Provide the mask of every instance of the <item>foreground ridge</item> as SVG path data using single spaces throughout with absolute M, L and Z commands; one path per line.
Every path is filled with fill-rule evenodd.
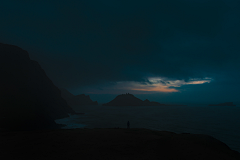
M 156 131 L 138 128 L 128 129 L 123 129 L 85 129 L 53 130 L 22 132 L 1 132 L 1 142 L 0 147 L 5 149 L 0 151 L 0 158 L 5 158 L 2 156 L 8 155 L 10 159 L 58 159 L 56 158 L 65 159 L 71 158 L 72 159 L 127 159 L 131 160 L 148 159 L 158 159 L 165 160 L 176 159 L 193 160 L 191 159 L 201 160 L 216 159 L 221 160 L 225 159 L 229 160 L 240 159 L 240 154 L 236 151 L 231 150 L 226 144 L 208 135 L 194 134 L 177 134 L 172 132 L 162 131 Z

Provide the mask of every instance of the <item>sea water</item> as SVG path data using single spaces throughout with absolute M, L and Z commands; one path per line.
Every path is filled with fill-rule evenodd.
M 206 134 L 214 137 L 228 145 L 232 149 L 240 152 L 240 107 L 236 106 L 212 106 L 196 105 L 194 106 L 133 106 L 135 107 L 125 106 L 120 107 L 112 106 L 74 106 L 75 111 L 80 113 L 81 112 L 86 113 L 82 115 L 75 115 L 64 119 L 56 120 L 57 123 L 65 124 L 68 125 L 62 129 L 75 128 L 127 128 L 127 121 L 130 121 L 130 128 L 144 128 L 162 131 L 163 130 L 178 133 L 183 133 Z

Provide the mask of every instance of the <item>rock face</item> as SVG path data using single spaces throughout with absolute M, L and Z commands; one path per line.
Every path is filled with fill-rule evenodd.
M 1 120 L 1 127 L 19 130 L 45 128 L 52 127 L 56 127 L 57 125 L 54 120 L 57 119 L 67 117 L 69 113 L 75 113 L 67 104 L 67 103 L 61 96 L 61 92 L 52 82 L 47 76 L 45 72 L 37 62 L 30 59 L 28 53 L 24 50 L 16 46 L 5 44 L 0 43 L 0 76 L 1 74 L 0 83 L 0 116 L 4 121 Z
M 111 101 L 107 103 L 103 104 L 103 106 L 170 106 L 172 105 L 162 104 L 158 102 L 151 101 L 153 102 L 151 102 L 147 99 L 143 101 L 140 99 L 135 97 L 134 95 L 128 93 L 126 94 L 118 95 L 116 98 Z
M 76 96 L 70 93 L 68 90 L 62 88 L 60 89 L 61 91 L 61 96 L 67 101 L 68 105 L 72 106 L 83 105 L 98 105 L 98 102 L 96 101 L 92 101 L 89 96 L 90 95 L 81 94 Z
M 224 102 L 226 103 L 214 104 L 210 104 L 207 106 L 237 106 L 232 103 L 234 102 Z

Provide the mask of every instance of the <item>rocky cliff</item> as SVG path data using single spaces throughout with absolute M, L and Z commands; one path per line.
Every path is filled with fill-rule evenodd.
M 4 44 L 0 43 L 0 76 L 1 74 L 0 83 L 0 109 L 1 123 L 2 127 L 14 129 L 15 128 L 23 129 L 30 128 L 37 128 L 56 127 L 55 119 L 63 118 L 68 116 L 68 113 L 75 113 L 67 104 L 67 103 L 61 96 L 61 92 L 52 82 L 47 76 L 45 72 L 37 62 L 30 59 L 28 53 L 24 50 L 16 46 L 12 45 Z

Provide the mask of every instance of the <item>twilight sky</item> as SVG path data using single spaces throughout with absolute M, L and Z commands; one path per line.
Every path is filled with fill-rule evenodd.
M 218 103 L 229 101 L 240 104 L 240 72 L 240 0 L 150 0 L 146 1 L 134 0 L 36 0 L 8 0 L 0 3 L 0 42 L 16 45 L 28 51 L 31 59 L 38 61 L 49 77 L 56 86 L 67 89 L 74 94 L 84 93 L 101 103 L 109 101 L 118 94 L 129 92 L 141 99 L 147 98 L 151 101 L 155 101 L 167 103 Z

